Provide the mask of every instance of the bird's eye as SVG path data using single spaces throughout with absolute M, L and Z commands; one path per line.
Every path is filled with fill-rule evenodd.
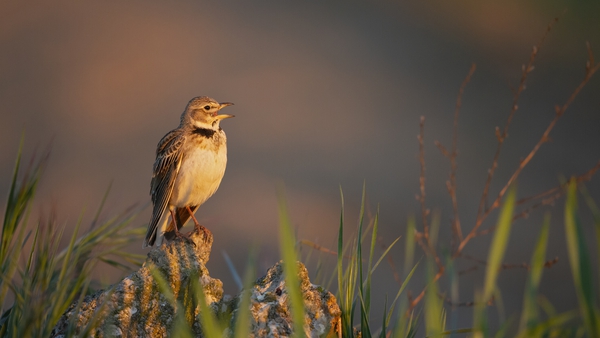
M 205 111 L 206 109 L 206 111 L 210 110 L 211 107 L 208 105 L 207 105 L 203 107 Z

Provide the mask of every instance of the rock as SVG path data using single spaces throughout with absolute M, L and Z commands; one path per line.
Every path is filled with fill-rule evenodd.
M 51 337 L 64 337 L 70 335 L 98 337 L 163 337 L 176 336 L 179 329 L 186 324 L 192 334 L 197 337 L 202 337 L 196 293 L 198 285 L 204 290 L 207 303 L 219 318 L 230 318 L 231 328 L 238 313 L 239 294 L 235 297 L 224 296 L 221 280 L 211 278 L 205 265 L 208 261 L 213 241 L 212 233 L 205 229 L 199 233 L 194 231 L 188 236 L 192 241 L 174 240 L 152 249 L 142 267 L 109 289 L 86 296 L 79 308 L 75 302 L 63 315 L 53 330 Z M 267 275 L 258 280 L 252 288 L 250 310 L 251 324 L 250 337 L 289 337 L 293 328 L 282 263 L 278 263 L 267 271 Z M 340 311 L 335 298 L 330 292 L 311 284 L 305 266 L 298 262 L 299 277 L 305 308 L 305 331 L 308 337 L 341 336 Z M 226 327 L 224 335 L 232 335 L 232 329 Z
M 293 326 L 290 309 L 290 304 L 283 269 L 283 263 L 279 262 L 267 271 L 266 275 L 257 281 L 250 291 L 250 304 L 251 324 L 250 337 L 286 337 L 292 333 Z M 310 283 L 307 270 L 303 264 L 298 262 L 298 266 L 300 285 L 304 301 L 305 321 L 305 333 L 307 337 L 341 337 L 341 311 L 334 296 L 330 292 Z M 234 314 L 232 323 L 236 320 Z

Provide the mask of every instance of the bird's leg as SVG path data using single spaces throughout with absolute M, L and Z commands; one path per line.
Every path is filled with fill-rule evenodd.
M 176 238 L 184 240 L 195 245 L 195 243 L 188 237 L 180 232 L 179 231 L 179 227 L 180 227 L 177 223 L 177 219 L 176 217 L 173 209 L 170 209 L 170 213 L 173 220 L 173 224 L 175 225 L 173 230 L 174 234 L 174 238 Z
M 199 231 L 205 232 L 206 229 L 202 226 L 200 225 L 190 207 L 188 206 L 186 206 L 186 208 L 194 222 L 196 231 L 199 233 L 201 232 Z

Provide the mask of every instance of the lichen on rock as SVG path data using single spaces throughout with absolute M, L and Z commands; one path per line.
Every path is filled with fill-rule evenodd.
M 211 278 L 205 265 L 209 258 L 213 240 L 212 234 L 206 230 L 200 233 L 192 232 L 189 236 L 190 242 L 182 240 L 173 241 L 152 249 L 142 267 L 111 288 L 86 297 L 78 309 L 74 303 L 62 317 L 53 331 L 52 337 L 59 337 L 66 334 L 70 322 L 74 319 L 74 335 L 84 333 L 89 324 L 95 326 L 88 334 L 94 337 L 168 337 L 174 323 L 176 311 L 183 310 L 194 333 L 201 335 L 198 325 L 194 325 L 198 311 L 191 297 L 192 278 L 198 278 L 206 294 L 207 303 L 215 303 L 221 301 L 223 292 L 221 280 Z M 168 284 L 168 288 L 175 300 L 180 301 L 175 303 L 161 291 L 154 274 L 161 275 Z M 176 309 L 180 304 L 183 309 Z
M 236 316 L 242 309 L 238 309 L 240 295 L 233 297 L 223 295 L 222 281 L 211 277 L 205 265 L 209 258 L 213 240 L 212 234 L 206 229 L 198 233 L 194 231 L 188 235 L 190 240 L 175 240 L 154 248 L 149 252 L 146 260 L 141 268 L 110 288 L 87 296 L 79 306 L 75 303 L 65 312 L 52 332 L 52 337 L 63 337 L 70 333 L 77 336 L 106 337 L 172 337 L 177 326 L 187 324 L 192 334 L 198 337 L 203 337 L 199 319 L 200 310 L 194 293 L 198 284 L 203 289 L 206 302 L 219 318 L 229 318 L 232 325 L 223 332 L 225 336 L 231 335 Z M 246 292 L 251 292 L 250 299 L 251 337 L 283 337 L 291 335 L 293 326 L 282 262 L 275 265 Z M 310 283 L 307 269 L 298 262 L 299 279 L 305 307 L 305 333 L 309 337 L 341 336 L 340 311 L 335 298 L 331 293 Z
M 257 280 L 250 290 L 250 310 L 251 324 L 250 337 L 286 337 L 292 333 L 293 327 L 288 290 L 283 269 L 283 263 L 279 262 L 268 270 L 265 276 Z M 333 294 L 315 285 L 311 284 L 308 275 L 308 271 L 302 263 L 298 262 L 298 277 L 304 302 L 304 311 L 305 315 L 304 330 L 307 337 L 341 337 L 341 311 Z M 235 314 L 232 319 L 232 324 L 235 320 Z M 236 309 L 236 313 L 244 309 Z

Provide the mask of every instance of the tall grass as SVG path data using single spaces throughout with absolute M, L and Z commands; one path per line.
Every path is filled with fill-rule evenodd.
M 364 184 L 360 210 L 358 220 L 358 227 L 355 238 L 347 246 L 344 242 L 344 197 L 340 188 L 340 193 L 342 205 L 338 235 L 337 269 L 338 283 L 338 289 L 337 296 L 339 305 L 342 312 L 342 333 L 344 337 L 353 337 L 355 333 L 354 322 L 354 317 L 357 307 L 360 315 L 360 329 L 355 332 L 363 337 L 372 337 L 378 329 L 380 336 L 385 337 L 391 317 L 397 301 L 415 271 L 414 267 L 405 279 L 390 307 L 385 304 L 382 325 L 372 326 L 370 322 L 372 283 L 372 275 L 385 257 L 399 240 L 399 236 L 383 251 L 374 265 L 375 249 L 379 223 L 379 209 L 376 213 L 371 231 L 371 239 L 367 259 L 363 260 L 363 238 L 367 235 L 363 231 L 365 217 L 366 195 L 366 188 Z M 397 332 L 398 336 L 405 332 Z M 366 270 L 363 268 L 366 261 Z M 344 260 L 348 261 L 345 265 Z
M 130 265 L 139 265 L 142 257 L 123 251 L 130 243 L 141 240 L 143 229 L 133 229 L 129 227 L 138 211 L 123 213 L 101 223 L 99 217 L 102 207 L 100 206 L 90 228 L 85 233 L 81 233 L 82 222 L 80 217 L 65 248 L 60 247 L 67 225 L 58 225 L 52 215 L 29 226 L 29 215 L 36 191 L 46 163 L 47 154 L 38 159 L 33 159 L 24 172 L 21 170 L 23 142 L 22 139 L 18 151 L 6 204 L 0 243 L 0 303 L 2 307 L 2 315 L 0 319 L 0 337 L 48 337 L 61 316 L 71 304 L 80 302 L 90 289 L 92 270 L 101 262 L 117 267 L 130 269 Z
M 580 314 L 583 318 L 586 332 L 592 337 L 600 337 L 600 313 L 598 309 L 598 301 L 596 297 L 593 283 L 593 271 L 590 260 L 590 256 L 586 245 L 581 222 L 577 210 L 577 185 L 576 181 L 572 179 L 568 186 L 568 191 L 564 216 L 566 238 L 570 264 L 573 278 L 579 303 Z
M 409 234 L 413 232 L 410 219 L 405 249 L 410 251 L 405 254 L 407 275 L 390 308 L 387 303 L 374 305 L 383 310 L 384 318 L 382 324 L 369 321 L 372 304 L 367 305 L 365 298 L 370 292 L 372 269 L 362 270 L 361 265 L 370 263 L 373 253 L 369 249 L 369 259 L 362 258 L 362 231 L 364 204 L 361 208 L 356 238 L 348 242 L 350 249 L 344 242 L 344 215 L 343 206 L 339 229 L 337 270 L 338 280 L 338 299 L 342 311 L 343 337 L 371 337 L 378 331 L 380 337 L 418 337 L 418 328 L 423 325 L 427 337 L 472 335 L 476 337 L 548 337 L 577 335 L 588 337 L 599 337 L 598 326 L 600 315 L 597 295 L 600 291 L 598 286 L 594 287 L 594 271 L 592 267 L 577 209 L 577 182 L 573 179 L 567 186 L 568 191 L 565 206 L 565 231 L 573 279 L 580 305 L 578 309 L 557 313 L 538 290 L 546 263 L 545 257 L 549 235 L 550 216 L 545 217 L 532 256 L 526 284 L 520 321 L 516 332 L 511 333 L 510 322 L 505 320 L 497 329 L 490 328 L 487 307 L 491 304 L 501 304 L 502 298 L 498 283 L 498 274 L 502 269 L 503 258 L 509 243 L 509 235 L 516 202 L 516 190 L 513 186 L 509 191 L 502 206 L 488 255 L 484 283 L 476 293 L 473 316 L 473 327 L 446 329 L 447 308 L 434 277 L 436 265 L 432 257 L 427 257 L 425 302 L 420 310 L 407 311 L 406 302 L 401 302 L 399 314 L 394 324 L 389 321 L 396 302 L 418 265 L 412 263 L 413 238 Z M 584 195 L 592 213 L 597 216 L 596 204 L 588 195 Z M 431 223 L 430 234 L 436 234 L 436 221 Z M 360 320 L 358 326 L 354 321 L 357 310 Z M 377 234 L 377 226 L 373 226 L 372 234 Z M 595 217 L 595 229 L 599 220 Z M 361 270 L 367 274 L 363 277 Z
M 280 226 L 279 237 L 280 253 L 283 259 L 284 272 L 287 289 L 291 304 L 291 309 L 293 322 L 294 336 L 298 338 L 305 337 L 304 324 L 304 304 L 301 287 L 298 275 L 297 255 L 296 248 L 296 242 L 284 198 L 280 192 L 279 205 L 279 220 Z

